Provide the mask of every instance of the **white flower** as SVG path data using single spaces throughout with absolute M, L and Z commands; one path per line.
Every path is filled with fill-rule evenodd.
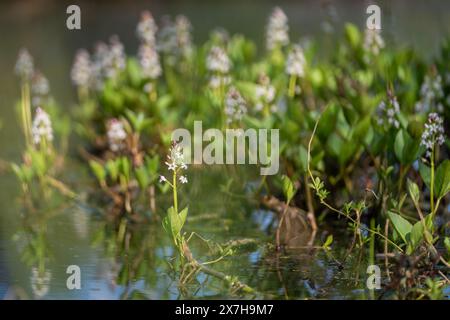
M 278 46 L 283 46 L 289 44 L 289 37 L 288 33 L 289 29 L 288 24 L 288 20 L 283 10 L 278 7 L 273 9 L 272 13 L 269 18 L 267 26 L 266 35 L 266 45 L 268 50 L 272 50 Z
M 192 51 L 192 41 L 191 32 L 192 28 L 191 24 L 189 20 L 186 16 L 182 15 L 178 15 L 175 20 L 175 23 L 177 42 L 180 53 L 182 57 L 187 57 L 191 55 Z
M 443 112 L 443 107 L 440 101 L 444 96 L 442 85 L 442 77 L 438 74 L 434 76 L 426 76 L 423 83 L 421 87 L 420 94 L 421 97 L 419 102 L 417 102 L 415 106 L 416 112 L 423 113 L 427 113 L 432 111 Z
M 27 49 L 23 48 L 19 51 L 19 53 L 18 58 L 15 67 L 15 71 L 18 76 L 22 77 L 22 79 L 29 79 L 32 77 L 34 70 L 33 58 L 32 57 L 29 53 Z
M 82 49 L 76 53 L 73 65 L 71 71 L 71 77 L 72 81 L 75 85 L 80 87 L 83 86 L 87 86 L 92 79 L 92 65 L 89 54 L 86 50 Z
M 35 118 L 34 118 L 32 126 L 32 133 L 33 141 L 35 145 L 39 145 L 44 139 L 49 142 L 53 141 L 53 133 L 52 124 L 49 116 L 43 109 L 38 107 L 36 110 Z
M 225 86 L 231 83 L 231 77 L 227 76 L 217 75 L 213 75 L 212 77 L 211 75 L 209 82 L 209 86 L 213 89 L 220 88 L 218 87 Z
M 153 46 L 155 45 L 155 36 L 157 31 L 157 27 L 151 14 L 149 11 L 146 11 L 142 12 L 140 21 L 138 25 L 137 26 L 136 32 L 139 39 L 144 43 L 148 45 Z
M 31 86 L 32 100 L 32 104 L 34 107 L 38 107 L 42 104 L 42 100 L 46 98 L 48 95 L 50 91 L 49 81 L 47 79 L 41 72 L 35 72 L 33 76 Z
M 176 27 L 172 20 L 169 16 L 164 16 L 161 20 L 161 29 L 159 33 L 157 39 L 157 49 L 164 54 L 174 55 L 177 50 L 177 32 Z
M 304 75 L 306 62 L 303 51 L 300 45 L 295 45 L 291 50 L 289 53 L 286 64 L 286 73 L 291 76 L 303 77 Z
M 167 180 L 165 176 L 161 175 L 160 174 L 159 182 L 162 183 L 167 182 Z
M 139 48 L 138 56 L 139 58 L 139 62 L 142 71 L 142 75 L 147 78 L 154 79 L 158 78 L 162 73 L 161 67 L 158 54 L 155 49 L 151 46 L 146 44 L 142 44 Z
M 264 74 L 262 74 L 259 79 L 259 83 L 255 89 L 255 99 L 257 102 L 255 106 L 255 110 L 259 111 L 263 109 L 265 105 L 269 105 L 271 110 L 277 108 L 273 103 L 275 98 L 276 92 L 275 87 L 270 84 L 270 79 Z
M 427 123 L 425 123 L 425 129 L 422 134 L 421 140 L 421 144 L 427 148 L 427 157 L 431 156 L 430 155 L 434 145 L 441 145 L 445 142 L 444 134 L 443 119 L 436 113 L 429 113 Z
M 180 176 L 179 180 L 182 184 L 186 184 L 188 181 L 186 176 Z
M 368 52 L 372 53 L 373 55 L 377 55 L 379 54 L 381 49 L 384 48 L 384 41 L 380 34 L 380 31 L 376 29 L 367 29 L 365 30 L 364 39 L 364 49 Z
M 107 65 L 105 69 L 105 76 L 108 78 L 115 78 L 119 72 L 125 69 L 126 65 L 126 58 L 123 45 L 117 36 L 112 36 L 110 39 L 109 53 L 108 56 Z
M 224 50 L 221 47 L 215 46 L 213 47 L 212 47 L 207 57 L 206 65 L 208 70 L 214 72 L 222 73 L 223 74 L 227 74 L 230 70 L 231 66 L 231 62 L 228 56 Z
M 381 101 L 377 108 L 377 113 L 378 117 L 377 121 L 380 126 L 384 126 L 385 125 L 387 129 L 392 126 L 399 129 L 400 124 L 397 118 L 399 113 L 400 113 L 400 109 L 398 101 L 396 97 L 392 93 L 388 92 L 388 97 L 387 104 L 385 101 Z
M 225 113 L 227 117 L 227 123 L 232 123 L 233 121 L 237 121 L 241 120 L 243 116 L 247 111 L 246 102 L 241 95 L 237 89 L 232 86 L 228 91 L 225 100 Z
M 125 145 L 125 141 L 127 137 L 127 134 L 124 128 L 124 127 L 123 123 L 119 120 L 114 118 L 115 119 L 110 119 L 107 124 L 107 135 L 109 146 L 111 151 L 115 152 L 119 151 L 123 149 Z

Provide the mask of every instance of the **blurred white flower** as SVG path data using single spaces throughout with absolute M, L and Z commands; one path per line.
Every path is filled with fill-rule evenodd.
M 442 85 L 442 79 L 440 75 L 436 74 L 435 76 L 431 76 L 427 75 L 425 78 L 420 90 L 420 101 L 416 102 L 415 108 L 416 112 L 421 113 L 426 113 L 434 111 L 441 112 L 443 111 L 443 106 L 440 101 L 444 96 Z
M 229 124 L 235 121 L 240 121 L 247 110 L 246 102 L 237 89 L 232 86 L 228 91 L 225 98 L 225 113 L 227 117 L 227 123 Z
M 117 119 L 113 118 L 108 121 L 107 126 L 107 135 L 109 146 L 111 151 L 116 152 L 117 152 L 123 149 L 125 145 L 125 141 L 127 137 L 127 134 L 124 128 L 123 122 Z
M 303 77 L 304 76 L 306 61 L 304 55 L 303 50 L 300 45 L 294 45 L 290 52 L 289 53 L 286 64 L 286 73 L 291 76 Z
M 155 46 L 156 40 L 155 42 L 156 37 L 155 36 L 158 29 L 150 12 L 149 11 L 146 11 L 142 12 L 140 21 L 137 26 L 136 32 L 139 39 L 144 43 L 150 46 Z
M 31 84 L 32 102 L 33 107 L 37 107 L 43 104 L 44 100 L 48 96 L 50 91 L 50 87 L 48 79 L 40 72 L 36 71 L 33 76 Z
M 259 78 L 259 84 L 256 85 L 255 92 L 255 98 L 256 102 L 255 109 L 260 112 L 265 106 L 269 106 L 271 111 L 275 111 L 277 106 L 273 103 L 275 98 L 276 92 L 275 87 L 270 84 L 270 80 L 268 76 L 262 73 Z
M 23 48 L 19 51 L 19 53 L 18 58 L 15 67 L 15 73 L 19 76 L 24 80 L 28 80 L 32 77 L 34 70 L 33 58 L 30 54 L 27 49 Z
M 189 20 L 186 16 L 182 15 L 178 15 L 175 20 L 175 24 L 177 41 L 178 46 L 181 56 L 185 58 L 190 56 L 192 52 L 192 35 L 191 37 L 192 26 Z
M 212 47 L 207 57 L 206 65 L 208 70 L 212 72 L 215 72 L 223 74 L 227 74 L 230 70 L 231 66 L 231 62 L 228 56 L 224 50 L 221 47 L 215 46 L 213 47 Z
M 79 87 L 88 86 L 90 81 L 92 80 L 92 65 L 89 54 L 85 49 L 81 49 L 77 51 L 71 71 L 71 79 L 74 84 Z
M 384 42 L 383 38 L 382 38 L 379 30 L 375 29 L 366 29 L 364 35 L 364 42 L 363 46 L 366 51 L 371 53 L 374 55 L 378 55 L 380 52 L 383 47 L 384 49 Z
M 33 141 L 35 145 L 39 145 L 43 140 L 49 142 L 53 141 L 53 133 L 52 124 L 49 116 L 42 108 L 38 107 L 36 111 L 32 126 L 32 133 Z
M 155 49 L 151 46 L 146 44 L 142 44 L 139 48 L 138 54 L 139 62 L 141 67 L 142 75 L 147 78 L 154 79 L 158 78 L 162 73 L 161 67 L 158 54 Z
M 377 108 L 377 114 L 378 116 L 377 121 L 380 126 L 384 126 L 387 128 L 392 127 L 399 128 L 400 124 L 397 117 L 400 112 L 399 104 L 397 98 L 392 94 L 388 92 L 388 97 L 387 104 L 385 101 L 381 101 Z
M 288 21 L 287 17 L 283 11 L 283 10 L 278 7 L 273 9 L 272 13 L 269 18 L 267 26 L 266 35 L 266 45 L 268 50 L 272 50 L 278 46 L 283 46 L 289 44 L 289 36 L 288 31 L 289 33 Z
M 186 184 L 188 181 L 187 177 L 185 176 L 180 176 L 180 178 L 179 179 L 182 184 Z

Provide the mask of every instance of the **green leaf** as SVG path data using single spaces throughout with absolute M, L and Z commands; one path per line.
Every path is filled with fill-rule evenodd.
M 145 167 L 143 166 L 142 166 L 135 169 L 135 174 L 136 178 L 138 181 L 139 185 L 142 190 L 146 188 L 149 184 L 150 183 L 149 178 L 149 176 Z
M 396 156 L 401 163 L 405 165 L 410 164 L 415 160 L 416 160 L 419 155 L 419 150 L 420 144 L 419 140 L 415 140 L 406 132 L 408 131 L 401 129 L 403 130 L 399 130 L 396 136 L 394 144 L 394 151 Z
M 427 166 L 421 162 L 419 164 L 419 172 L 421 177 L 423 181 L 430 190 L 431 182 L 431 171 L 430 167 Z
M 419 221 L 415 223 L 411 230 L 410 237 L 411 244 L 413 248 L 413 251 L 418 246 L 424 237 L 424 233 L 423 222 L 421 221 Z
M 295 193 L 294 188 L 294 186 L 291 180 L 285 175 L 284 174 L 282 178 L 283 186 L 283 191 L 288 203 L 291 201 Z
M 402 239 L 403 239 L 404 243 L 408 243 L 407 236 L 411 231 L 413 226 L 405 219 L 401 216 L 390 211 L 387 214 L 393 225 L 395 229 Z
M 437 198 L 441 198 L 445 196 L 450 190 L 450 160 L 446 159 L 439 166 L 436 171 L 436 183 L 435 181 L 436 196 Z
M 333 241 L 333 236 L 331 233 L 326 239 L 325 243 L 323 245 L 324 248 L 329 248 Z
M 412 181 L 409 179 L 407 179 L 407 185 L 409 193 L 413 201 L 416 205 L 419 203 L 420 195 L 419 189 L 416 183 Z
M 92 159 L 89 163 L 90 166 L 94 174 L 98 180 L 100 182 L 104 182 L 106 177 L 106 171 L 103 166 L 99 163 L 93 160 Z

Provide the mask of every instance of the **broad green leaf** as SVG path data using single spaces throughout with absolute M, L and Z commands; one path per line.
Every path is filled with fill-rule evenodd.
M 413 226 L 411 230 L 410 237 L 409 236 L 413 249 L 414 250 L 418 246 L 424 237 L 424 233 L 423 222 L 421 221 L 417 221 Z
M 330 244 L 331 245 L 333 241 L 333 236 L 331 233 L 326 239 L 325 243 L 323 245 L 324 248 L 329 248 Z
M 436 171 L 436 181 L 435 185 L 436 191 L 436 196 L 437 198 L 441 198 L 445 196 L 450 190 L 450 160 L 446 159 L 439 166 Z
M 419 189 L 416 183 L 412 181 L 409 179 L 407 179 L 407 185 L 409 193 L 414 203 L 417 204 L 419 203 L 420 195 Z
M 408 242 L 407 238 L 407 234 L 411 232 L 413 225 L 405 219 L 399 215 L 389 211 L 388 216 L 392 223 L 395 229 L 406 244 Z
M 99 163 L 93 160 L 92 159 L 89 163 L 90 166 L 94 174 L 100 183 L 105 181 L 106 174 L 106 171 L 103 166 Z

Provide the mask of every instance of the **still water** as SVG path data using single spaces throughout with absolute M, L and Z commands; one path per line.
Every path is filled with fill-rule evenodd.
M 64 181 L 80 194 L 80 199 L 72 202 L 55 195 L 41 201 L 31 210 L 23 200 L 19 184 L 11 173 L 3 171 L 0 177 L 0 298 L 51 299 L 132 299 L 227 298 L 232 297 L 220 281 L 200 273 L 194 283 L 180 287 L 170 264 L 175 252 L 157 217 L 151 215 L 149 223 L 121 223 L 108 218 L 107 206 L 96 194 L 95 183 L 77 157 L 77 150 L 71 150 Z M 192 169 L 189 187 L 181 197 L 190 208 L 186 231 L 199 233 L 207 242 L 194 235 L 190 244 L 196 258 L 203 262 L 217 255 L 218 245 L 233 240 L 245 242 L 232 254 L 211 267 L 236 277 L 256 290 L 256 298 L 300 299 L 305 298 L 355 299 L 371 297 L 365 286 L 366 278 L 367 254 L 355 250 L 342 267 L 338 262 L 344 255 L 349 239 L 339 234 L 346 227 L 338 224 L 334 230 L 319 230 L 318 242 L 330 232 L 336 237 L 331 252 L 315 249 L 300 249 L 276 254 L 273 249 L 275 218 L 271 212 L 258 207 L 246 196 L 251 185 L 240 186 L 238 181 L 253 181 L 242 177 L 251 174 L 251 170 L 238 171 L 227 168 Z M 177 1 L 167 4 L 157 1 L 128 4 L 120 2 L 82 2 L 82 31 L 68 31 L 65 27 L 65 8 L 51 1 L 7 2 L 0 3 L 0 147 L 1 169 L 6 161 L 19 160 L 23 144 L 14 110 L 19 93 L 19 85 L 12 72 L 19 47 L 26 46 L 34 56 L 38 67 L 49 77 L 52 93 L 61 106 L 70 112 L 76 101 L 69 77 L 73 55 L 78 47 L 92 48 L 95 41 L 107 39 L 111 34 L 119 34 L 130 54 L 136 51 L 137 42 L 134 36 L 134 29 L 141 10 L 146 8 L 152 11 L 157 20 L 164 14 L 184 14 L 192 20 L 195 42 L 206 40 L 210 29 L 222 26 L 232 33 L 239 32 L 253 39 L 261 46 L 263 42 L 265 21 L 273 5 L 270 1 L 219 1 L 212 4 L 195 0 L 188 4 Z M 385 14 L 383 24 L 389 42 L 412 45 L 428 57 L 432 57 L 441 38 L 450 31 L 450 3 L 442 1 L 397 1 L 381 7 Z M 290 20 L 292 38 L 319 37 L 326 40 L 326 21 L 331 19 L 338 30 L 347 21 L 364 26 L 365 2 L 335 1 L 330 8 L 321 1 L 280 1 Z M 68 290 L 66 269 L 69 265 L 78 265 L 81 270 L 81 290 Z M 156 197 L 160 215 L 169 205 L 169 199 L 163 195 Z

